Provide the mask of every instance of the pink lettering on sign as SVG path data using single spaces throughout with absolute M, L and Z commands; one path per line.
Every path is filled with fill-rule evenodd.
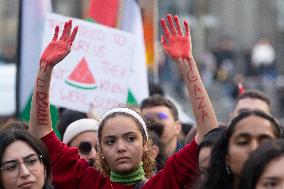
M 103 70 L 104 74 L 108 74 L 114 77 L 121 78 L 126 76 L 128 69 L 127 69 L 123 67 L 118 65 L 114 65 L 106 61 L 101 61 L 101 62 L 103 66 Z
M 53 19 L 48 19 L 48 24 L 50 29 L 52 30 L 58 25 L 60 27 L 60 31 L 63 31 L 65 21 L 61 21 Z
M 80 35 L 81 36 L 83 37 L 93 39 L 91 40 L 101 41 L 105 40 L 106 37 L 104 31 L 101 31 L 103 30 L 87 27 L 88 26 L 79 25 L 79 31 L 78 31 Z
M 116 94 L 120 94 L 125 95 L 127 93 L 127 89 L 119 84 L 120 83 L 113 83 L 109 81 L 105 80 L 103 80 L 98 83 L 99 89 L 103 91 L 104 92 L 112 93 Z
M 60 98 L 62 102 L 76 103 L 77 104 L 79 103 L 84 105 L 88 105 L 90 104 L 87 97 L 88 97 L 88 94 L 72 90 L 60 90 L 59 93 Z
M 125 45 L 127 41 L 125 37 L 125 36 L 118 34 L 113 34 L 113 42 L 116 46 L 117 45 L 121 47 L 121 46 L 125 46 Z
M 67 74 L 70 72 L 66 70 L 61 67 L 57 67 L 57 68 L 53 70 L 52 74 L 52 78 L 57 79 L 64 79 L 66 74 Z
M 85 52 L 89 52 L 90 47 L 91 49 L 91 45 L 92 43 L 90 42 L 79 38 L 78 40 L 74 41 L 72 48 L 72 50 L 80 51 Z
M 103 58 L 106 53 L 106 47 L 102 45 L 94 45 L 92 48 L 92 52 L 93 56 L 101 58 Z
M 76 41 L 75 41 L 72 47 L 72 50 L 76 51 L 80 51 L 86 53 L 90 53 L 95 57 L 103 58 L 105 56 L 106 52 L 106 47 L 103 45 L 98 45 L 94 44 L 94 46 L 91 41 L 88 41 L 81 38 L 80 38 Z
M 98 41 L 102 41 L 106 39 L 106 36 L 104 31 L 103 30 L 91 27 L 88 27 L 84 25 L 79 24 L 75 22 L 74 25 L 79 26 L 78 34 L 82 37 L 85 38 L 87 38 Z M 62 32 L 64 27 L 63 28 L 65 21 L 61 21 L 50 18 L 49 20 L 48 18 L 48 25 L 50 29 L 54 29 L 58 24 L 60 28 L 60 32 Z
M 123 104 L 115 100 L 109 98 L 105 98 L 100 96 L 95 96 L 92 102 L 93 102 L 95 107 L 98 107 L 98 109 L 108 109 L 121 106 Z

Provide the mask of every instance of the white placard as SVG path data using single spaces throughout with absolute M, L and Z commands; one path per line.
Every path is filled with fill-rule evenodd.
M 85 112 L 89 111 L 91 102 L 93 102 L 97 113 L 100 114 L 111 108 L 126 103 L 128 88 L 128 83 L 134 46 L 134 39 L 132 34 L 100 25 L 77 19 L 72 18 L 73 26 L 79 26 L 78 32 L 70 53 L 65 59 L 54 68 L 52 76 L 50 99 L 52 104 L 58 106 Z M 65 22 L 69 20 L 70 18 L 54 14 L 47 15 L 43 44 L 43 49 L 47 46 L 53 36 L 55 26 L 60 25 L 60 36 Z

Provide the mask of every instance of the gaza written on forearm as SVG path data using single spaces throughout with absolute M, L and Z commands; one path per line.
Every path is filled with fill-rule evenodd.
M 36 78 L 34 90 L 32 100 L 32 104 L 30 118 L 30 126 L 29 130 L 30 130 L 32 134 L 39 138 L 44 136 L 52 131 L 52 128 L 49 103 L 49 93 L 51 77 L 52 71 L 55 65 L 62 61 L 70 52 L 72 44 L 76 36 L 79 27 L 75 27 L 71 34 L 72 26 L 72 20 L 67 21 L 69 22 L 65 22 L 64 27 L 62 34 L 60 38 L 58 38 L 59 30 L 59 26 L 56 26 L 53 38 L 46 48 L 41 56 L 38 73 Z
M 35 84 L 32 100 L 31 114 L 30 127 L 31 132 L 38 137 L 42 137 L 52 131 L 52 127 L 50 113 L 49 94 L 51 75 L 51 70 L 45 70 L 39 69 L 36 79 Z M 40 128 L 35 128 L 38 127 Z
M 197 65 L 193 57 L 189 57 L 191 58 L 187 58 L 179 59 L 178 65 L 179 69 L 183 76 L 185 83 L 186 83 L 192 104 L 193 111 L 195 116 L 196 120 L 198 126 L 204 126 L 199 128 L 202 133 L 201 134 L 203 135 L 207 133 L 213 128 L 218 127 L 217 124 L 217 119 L 212 105 L 209 97 L 201 79 L 197 66 Z

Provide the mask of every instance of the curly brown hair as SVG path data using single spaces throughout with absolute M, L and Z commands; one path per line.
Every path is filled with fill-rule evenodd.
M 136 119 L 132 116 L 124 112 L 117 112 L 108 116 L 100 123 L 102 127 L 109 118 L 112 118 L 116 116 L 125 116 L 130 118 L 134 120 L 139 128 L 143 137 L 144 149 L 142 158 L 143 166 L 146 178 L 147 178 L 151 177 L 155 166 L 155 160 L 152 155 L 151 147 L 153 143 L 151 139 L 147 139 L 144 133 L 139 125 L 141 125 L 141 123 Z M 99 144 L 101 143 L 101 133 L 102 129 L 101 128 L 98 132 L 98 137 L 99 143 L 97 147 L 97 149 L 96 164 L 95 162 L 96 169 L 103 173 L 106 176 L 110 176 L 111 169 L 108 163 L 104 157 L 101 147 Z

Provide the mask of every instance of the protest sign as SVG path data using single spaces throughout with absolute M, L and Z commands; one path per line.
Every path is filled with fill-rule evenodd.
M 78 34 L 72 46 L 71 53 L 59 64 L 55 66 L 52 76 L 50 98 L 51 104 L 62 107 L 84 112 L 88 112 L 90 108 L 91 102 L 93 102 L 96 110 L 99 115 L 109 109 L 125 103 L 127 98 L 129 74 L 131 69 L 134 40 L 132 34 L 115 29 L 81 20 L 72 18 L 73 22 L 73 26 L 79 26 Z M 47 18 L 44 35 L 43 44 L 44 49 L 52 38 L 54 29 L 56 25 L 60 26 L 61 33 L 63 29 L 64 22 L 69 20 L 70 18 L 54 14 L 50 14 Z

